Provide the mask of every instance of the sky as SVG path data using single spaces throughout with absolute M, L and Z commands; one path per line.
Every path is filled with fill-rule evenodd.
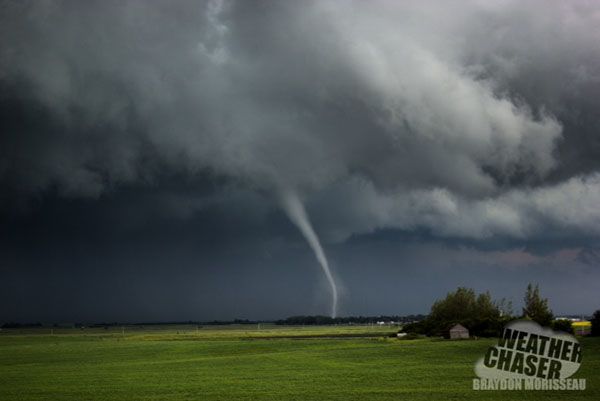
M 512 301 L 517 314 L 528 282 L 538 283 L 555 314 L 590 314 L 600 306 L 600 5 L 597 1 L 349 1 L 61 1 L 0 1 L 0 321 L 84 322 L 117 321 L 123 322 L 284 318 L 288 316 L 332 313 L 332 283 L 337 291 L 336 315 L 426 314 L 434 301 L 462 285 Z

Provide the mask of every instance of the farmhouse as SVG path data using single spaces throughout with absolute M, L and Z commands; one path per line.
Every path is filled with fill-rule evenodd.
M 469 338 L 469 330 L 460 324 L 455 324 L 449 331 L 450 339 L 462 339 Z

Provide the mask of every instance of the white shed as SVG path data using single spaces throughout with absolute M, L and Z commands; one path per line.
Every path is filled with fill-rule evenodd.
M 469 338 L 469 330 L 460 324 L 456 324 L 449 330 L 450 338 L 451 339 L 464 339 Z

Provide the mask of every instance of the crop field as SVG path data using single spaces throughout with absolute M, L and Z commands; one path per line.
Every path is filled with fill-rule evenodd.
M 489 339 L 454 341 L 435 339 L 401 340 L 388 337 L 397 328 L 364 326 L 290 327 L 241 325 L 237 326 L 177 326 L 119 327 L 87 329 L 53 329 L 45 328 L 25 330 L 9 329 L 0 332 L 0 400 L 80 401 L 99 400 L 341 400 L 600 400 L 600 338 L 582 338 L 583 362 L 576 377 L 587 378 L 587 389 L 583 391 L 475 391 L 471 389 L 474 363 L 495 340 Z

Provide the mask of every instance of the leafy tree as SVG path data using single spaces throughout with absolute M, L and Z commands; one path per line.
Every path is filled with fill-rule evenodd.
M 593 317 L 591 320 L 592 326 L 591 335 L 594 336 L 600 336 L 600 310 L 596 310 L 593 315 Z
M 454 292 L 448 293 L 445 299 L 436 301 L 431 308 L 429 318 L 434 321 L 440 323 L 445 323 L 449 324 L 456 323 L 466 323 L 475 318 L 474 313 L 476 309 L 476 296 L 474 290 L 462 287 L 460 287 Z
M 475 318 L 473 322 L 471 322 L 471 330 L 475 335 L 488 337 L 497 335 L 502 329 L 503 325 L 511 316 L 503 313 L 499 306 L 502 303 L 495 302 L 493 301 L 489 292 L 486 292 L 478 295 L 473 313 Z
M 458 322 L 468 328 L 472 335 L 481 336 L 494 336 L 499 334 L 505 322 L 510 319 L 510 315 L 503 315 L 498 303 L 494 302 L 488 292 L 477 295 L 473 289 L 460 287 L 454 292 L 447 293 L 446 298 L 437 301 L 432 305 L 430 313 L 427 318 L 420 322 L 403 327 L 405 331 L 433 335 L 447 335 L 450 327 Z
M 548 300 L 540 296 L 539 287 L 537 284 L 534 288 L 531 283 L 529 283 L 525 294 L 523 312 L 522 317 L 531 319 L 543 326 L 549 326 L 552 322 L 553 318 L 553 314 L 548 305 Z

